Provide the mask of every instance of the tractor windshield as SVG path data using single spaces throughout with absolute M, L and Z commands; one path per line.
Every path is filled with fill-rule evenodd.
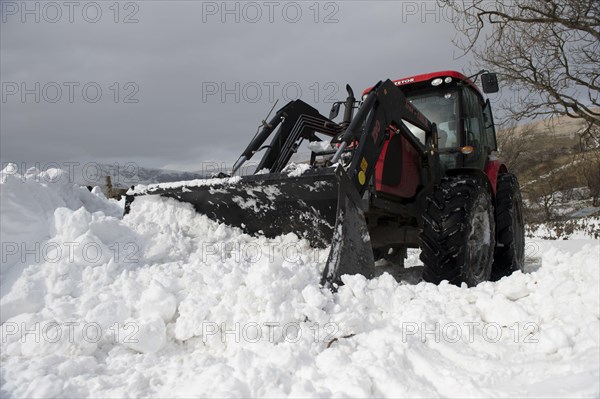
M 439 142 L 439 148 L 454 147 L 458 144 L 456 128 L 456 114 L 458 93 L 454 90 L 437 90 L 433 91 L 408 93 L 407 96 L 410 102 L 432 122 L 437 124 Z M 425 141 L 424 132 L 420 129 L 413 125 L 405 122 L 413 134 L 423 142 Z

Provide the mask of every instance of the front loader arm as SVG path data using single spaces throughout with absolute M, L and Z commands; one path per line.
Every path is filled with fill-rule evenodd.
M 294 100 L 278 110 L 274 116 L 268 123 L 264 121 L 261 129 L 249 144 L 234 165 L 232 175 L 236 172 L 242 164 L 248 160 L 258 151 L 265 148 L 265 152 L 256 170 L 268 169 L 272 173 L 278 173 L 283 169 L 296 150 L 299 142 L 303 139 L 307 139 L 311 141 L 317 140 L 314 133 L 322 133 L 332 137 L 340 134 L 343 130 L 341 126 L 322 115 L 314 108 L 300 100 Z M 277 127 L 279 128 L 268 145 L 262 146 Z
M 436 150 L 437 144 L 437 132 L 436 125 L 432 123 L 410 103 L 401 90 L 390 80 L 378 83 L 368 95 L 344 134 L 341 145 L 332 161 L 336 163 L 349 144 L 358 141 L 358 145 L 353 156 L 351 164 L 347 171 L 350 180 L 361 196 L 367 187 L 381 153 L 385 141 L 389 136 L 388 127 L 394 127 L 414 146 L 421 155 L 427 158 L 429 169 L 429 180 L 438 180 L 437 165 L 439 158 Z M 425 145 L 409 130 L 404 121 L 408 122 L 424 131 L 426 139 Z

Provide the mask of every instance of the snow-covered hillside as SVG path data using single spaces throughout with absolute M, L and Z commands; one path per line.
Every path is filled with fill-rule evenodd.
M 318 283 L 326 252 L 313 250 L 293 234 L 272 239 L 250 236 L 195 213 L 189 205 L 158 197 L 139 197 L 133 204 L 131 213 L 122 218 L 122 204 L 64 180 L 53 183 L 49 176 L 3 174 L 0 188 L 2 252 L 1 277 L 1 397 L 203 397 L 210 396 L 377 397 L 492 397 L 598 397 L 600 393 L 600 241 L 584 237 L 562 241 L 528 240 L 527 245 L 528 268 L 496 283 L 484 283 L 474 288 L 397 281 L 387 273 L 370 281 L 360 276 L 346 276 L 338 293 L 320 289 Z

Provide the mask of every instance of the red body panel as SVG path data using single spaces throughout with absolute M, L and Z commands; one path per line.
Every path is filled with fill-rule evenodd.
M 398 184 L 390 185 L 383 184 L 383 173 L 385 162 L 385 158 L 387 153 L 390 140 L 386 140 L 384 146 L 377 163 L 375 171 L 375 175 L 376 191 L 404 198 L 410 198 L 415 195 L 420 181 L 418 166 L 418 156 L 417 152 L 409 142 L 404 137 L 400 136 L 401 143 L 402 147 L 401 158 L 402 163 L 399 172 L 401 176 Z M 391 131 L 391 138 L 395 134 Z

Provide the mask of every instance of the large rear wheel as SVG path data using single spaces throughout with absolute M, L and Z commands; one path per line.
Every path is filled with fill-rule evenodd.
M 459 285 L 463 282 L 472 287 L 491 278 L 495 240 L 495 223 L 491 195 L 486 184 L 481 177 L 465 175 L 444 178 L 429 198 L 423 218 L 423 230 L 420 236 L 420 246 L 422 250 L 420 258 L 424 264 L 423 279 L 436 284 L 446 279 L 451 283 Z
M 492 270 L 492 279 L 496 280 L 509 275 L 518 270 L 523 270 L 524 266 L 524 226 L 521 195 L 518 182 L 516 176 L 510 173 L 499 174 L 497 184 L 496 207 L 496 245 L 494 257 L 494 262 Z

